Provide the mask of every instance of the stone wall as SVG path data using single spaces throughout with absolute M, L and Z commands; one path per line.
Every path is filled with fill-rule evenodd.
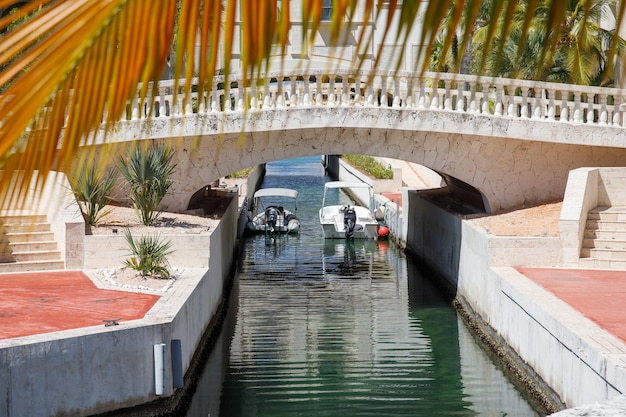
M 409 219 L 407 251 L 418 256 L 436 270 L 477 322 L 484 323 L 486 328 L 510 355 L 510 359 L 548 387 L 569 407 L 605 400 L 626 391 L 626 371 L 622 365 L 625 360 L 611 349 L 617 341 L 581 314 L 516 271 L 512 266 L 544 266 L 558 263 L 560 250 L 558 239 L 536 238 L 497 238 L 467 221 L 421 198 L 417 192 L 411 192 L 404 209 Z
M 156 399 L 153 345 L 162 343 L 166 345 L 165 388 L 163 395 L 173 394 L 170 345 L 173 339 L 181 340 L 183 370 L 187 369 L 204 331 L 220 305 L 225 282 L 231 272 L 236 241 L 238 210 L 236 199 L 232 199 L 231 203 L 219 224 L 212 232 L 207 243 L 211 249 L 208 260 L 203 255 L 197 264 L 205 264 L 205 268 L 186 268 L 176 284 L 157 302 L 144 319 L 119 324 L 113 327 L 97 326 L 19 338 L 0 340 L 0 409 L 5 417 L 47 417 L 53 415 L 85 416 L 144 403 Z

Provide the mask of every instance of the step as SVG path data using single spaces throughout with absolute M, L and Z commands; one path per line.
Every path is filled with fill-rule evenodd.
M 626 261 L 612 260 L 602 260 L 590 258 L 580 258 L 578 266 L 581 268 L 596 269 L 622 270 L 626 270 Z
M 55 260 L 53 261 L 35 261 L 11 263 L 0 263 L 0 273 L 28 272 L 33 271 L 65 270 L 65 266 L 64 261 L 60 260 Z
M 622 240 L 607 238 L 583 238 L 582 248 L 597 249 L 605 249 L 626 250 L 626 240 Z
M 26 214 L 22 215 L 16 214 L 6 214 L 4 215 L 0 214 L 0 224 L 22 224 L 43 223 L 47 223 L 47 216 L 43 214 Z
M 56 250 L 44 250 L 40 251 L 13 252 L 9 254 L 2 254 L 2 262 L 6 263 L 17 262 L 42 261 L 59 260 L 61 259 L 61 255 L 60 251 Z
M 608 220 L 590 220 L 588 219 L 586 223 L 586 230 L 609 230 L 626 231 L 626 221 L 612 220 L 606 221 Z
M 13 241 L 0 241 L 0 254 L 9 254 L 17 252 L 48 251 L 53 251 L 57 250 L 58 246 L 56 241 L 52 240 L 43 241 L 37 240 L 30 240 L 28 241 L 15 242 Z
M 616 207 L 597 207 L 593 209 L 588 212 L 588 219 L 593 220 L 623 221 L 626 221 L 626 207 L 618 206 Z
M 46 232 L 51 230 L 49 223 L 24 223 L 20 224 L 14 223 L 9 224 L 0 224 L 0 233 L 3 234 L 28 233 Z
M 601 260 L 610 260 L 614 261 L 617 260 L 622 261 L 626 261 L 626 250 L 605 249 L 581 248 L 580 258 L 591 258 Z
M 11 243 L 30 242 L 34 241 L 39 242 L 54 241 L 54 233 L 50 231 L 40 231 L 42 232 L 18 233 L 8 233 L 0 236 L 0 241 L 10 241 Z

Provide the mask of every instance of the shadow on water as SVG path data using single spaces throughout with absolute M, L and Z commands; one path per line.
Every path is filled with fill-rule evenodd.
M 211 352 L 201 368 L 194 371 L 199 375 L 184 415 L 189 417 L 382 416 L 509 416 L 529 417 L 539 416 L 476 342 L 430 273 L 407 257 L 389 242 L 324 240 L 317 216 L 325 177 L 317 159 L 305 158 L 298 161 L 280 161 L 277 168 L 269 166 L 263 187 L 297 188 L 302 197 L 298 216 L 303 224 L 300 235 L 267 239 L 261 235 L 244 240 L 237 264 L 226 314 L 219 334 L 208 347 Z M 177 415 L 163 411 L 163 415 Z

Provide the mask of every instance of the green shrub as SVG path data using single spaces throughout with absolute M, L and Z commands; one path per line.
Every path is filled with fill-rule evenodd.
M 247 178 L 252 170 L 253 170 L 253 166 L 245 169 L 234 172 L 226 176 L 226 178 L 232 178 L 236 179 Z
M 142 277 L 150 276 L 156 278 L 168 279 L 171 275 L 167 258 L 172 252 L 171 250 L 172 242 L 168 241 L 161 242 L 158 236 L 142 236 L 137 240 L 134 239 L 129 229 L 125 230 L 125 238 L 129 247 L 129 251 L 132 256 L 124 261 L 125 266 L 140 272 Z
M 133 206 L 137 211 L 142 223 L 147 226 L 151 225 L 160 213 L 157 209 L 173 182 L 171 178 L 175 168 L 172 162 L 174 153 L 171 149 L 161 146 L 151 146 L 147 148 L 136 148 L 127 159 L 121 157 L 119 164 L 120 171 L 130 186 L 130 198 Z
M 96 166 L 92 166 L 86 175 L 78 175 L 74 177 L 77 178 L 72 186 L 72 191 L 78 203 L 86 223 L 91 226 L 95 226 L 110 210 L 104 210 L 105 206 L 111 202 L 111 192 L 118 174 L 115 169 L 110 170 L 105 173 L 98 172 Z
M 376 179 L 393 179 L 393 171 L 390 167 L 386 167 L 376 161 L 373 157 L 369 156 L 349 154 L 346 154 L 341 157 L 360 171 Z

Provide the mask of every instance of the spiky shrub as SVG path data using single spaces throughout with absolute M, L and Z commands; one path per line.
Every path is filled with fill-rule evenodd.
M 171 275 L 167 258 L 172 252 L 171 248 L 172 246 L 172 241 L 161 241 L 158 236 L 140 236 L 136 241 L 128 228 L 125 232 L 125 237 L 131 257 L 127 258 L 124 262 L 125 267 L 138 271 L 143 278 L 148 276 L 156 278 L 168 279 Z
M 92 166 L 87 172 L 86 175 L 78 176 L 74 182 L 72 190 L 74 196 L 78 203 L 86 223 L 91 226 L 95 226 L 106 215 L 111 211 L 105 210 L 105 206 L 111 202 L 111 192 L 118 174 L 116 170 L 112 169 L 105 172 L 99 172 L 96 166 Z
M 163 146 L 152 145 L 146 148 L 139 147 L 132 151 L 128 158 L 121 157 L 118 168 L 130 186 L 130 198 L 133 205 L 138 214 L 143 225 L 150 226 L 159 215 L 158 206 L 167 193 L 173 182 L 171 178 L 176 166 L 172 162 L 174 154 L 172 150 Z

